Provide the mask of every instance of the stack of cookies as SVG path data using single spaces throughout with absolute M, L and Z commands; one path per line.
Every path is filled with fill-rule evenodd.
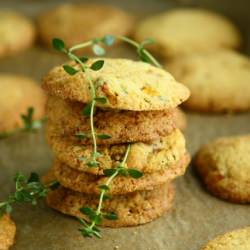
M 136 169 L 144 174 L 140 179 L 119 175 L 114 178 L 107 195 L 111 197 L 105 200 L 103 206 L 103 212 L 115 212 L 118 216 L 118 220 L 103 220 L 101 225 L 114 227 L 123 226 L 131 226 L 146 223 L 158 217 L 171 208 L 174 194 L 172 180 L 178 176 L 183 175 L 190 159 L 189 155 L 186 150 L 184 137 L 174 123 L 174 114 L 176 107 L 189 97 L 189 92 L 187 88 L 178 82 L 167 72 L 143 62 L 137 62 L 125 59 L 104 59 L 105 63 L 102 69 L 98 71 L 89 71 L 87 78 L 84 72 L 79 72 L 73 76 L 66 73 L 62 66 L 54 67 L 44 79 L 43 86 L 49 95 L 47 106 L 48 121 L 46 134 L 49 143 L 55 155 L 55 159 L 51 171 L 52 178 L 56 178 L 62 184 L 59 188 L 50 192 L 47 198 L 48 205 L 63 213 L 88 219 L 78 210 L 83 207 L 97 208 L 100 192 L 99 186 L 106 183 L 108 177 L 104 176 L 104 170 L 114 168 L 122 161 L 128 144 L 131 146 L 126 163 L 126 167 Z M 106 97 L 107 103 L 97 103 L 94 118 L 94 123 L 96 135 L 108 135 L 101 138 L 97 136 L 98 151 L 102 154 L 97 158 L 100 163 L 98 167 L 89 167 L 85 161 L 91 157 L 93 150 L 93 143 L 91 138 L 82 138 L 76 135 L 89 133 L 91 129 L 89 118 L 83 115 L 82 111 L 87 103 L 91 102 L 91 97 L 89 79 L 94 83 L 97 97 Z M 87 63 L 91 64 L 96 60 L 92 59 Z M 71 66 L 78 67 L 73 61 Z

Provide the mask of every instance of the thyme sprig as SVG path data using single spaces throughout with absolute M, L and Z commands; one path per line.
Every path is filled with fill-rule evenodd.
M 31 173 L 29 177 L 26 176 L 20 173 L 17 173 L 14 179 L 15 183 L 15 192 L 9 195 L 9 196 L 6 201 L 0 202 L 0 218 L 3 214 L 7 213 L 11 213 L 13 209 L 13 205 L 16 203 L 31 203 L 32 205 L 36 205 L 38 201 L 39 200 L 44 198 L 47 194 L 50 189 L 54 189 L 58 187 L 59 185 L 58 181 L 53 181 L 46 185 L 41 182 L 38 174 L 33 172 L 34 173 Z
M 119 218 L 117 216 L 115 212 L 107 213 L 102 211 L 103 205 L 104 200 L 110 198 L 107 194 L 107 193 L 110 189 L 110 185 L 111 185 L 114 178 L 119 175 L 128 176 L 130 176 L 134 178 L 139 178 L 143 175 L 142 174 L 141 172 L 135 169 L 133 169 L 127 168 L 126 162 L 130 151 L 131 146 L 129 143 L 126 150 L 125 155 L 121 163 L 119 164 L 114 168 L 104 170 L 104 174 L 108 177 L 109 177 L 105 183 L 105 184 L 99 186 L 100 192 L 99 202 L 96 211 L 89 207 L 83 207 L 79 210 L 86 215 L 91 222 L 89 224 L 86 220 L 78 218 L 80 219 L 79 220 L 83 226 L 83 227 L 79 229 L 79 230 L 83 236 L 88 237 L 96 236 L 96 237 L 100 238 L 101 236 L 99 228 L 97 226 L 102 223 L 103 218 L 111 220 L 115 220 Z
M 53 38 L 52 43 L 54 49 L 67 55 L 70 59 L 74 61 L 79 65 L 80 65 L 80 69 L 67 64 L 63 66 L 64 70 L 70 75 L 74 75 L 80 71 L 84 72 L 88 82 L 90 83 L 91 97 L 92 101 L 86 105 L 82 112 L 86 116 L 90 116 L 90 125 L 91 131 L 90 135 L 85 133 L 77 133 L 76 136 L 81 139 L 91 138 L 93 143 L 93 151 L 90 159 L 87 160 L 86 164 L 90 167 L 98 167 L 99 163 L 98 158 L 101 154 L 97 149 L 97 143 L 96 136 L 102 139 L 106 139 L 110 138 L 110 135 L 96 135 L 95 130 L 93 118 L 96 104 L 98 102 L 104 105 L 107 101 L 106 97 L 97 97 L 94 83 L 88 73 L 91 70 L 97 71 L 101 69 L 104 64 L 104 60 L 96 60 L 90 67 L 87 63 L 88 59 L 86 56 L 78 57 L 74 52 L 77 50 L 82 49 L 87 47 L 91 47 L 94 54 L 98 56 L 103 56 L 106 52 L 104 46 L 112 46 L 116 40 L 119 40 L 129 44 L 136 48 L 137 53 L 140 59 L 145 62 L 149 63 L 157 67 L 162 67 L 158 61 L 152 56 L 152 54 L 145 49 L 145 46 L 155 42 L 151 39 L 147 39 L 141 43 L 139 43 L 131 39 L 124 36 L 105 35 L 101 38 L 95 38 L 85 42 L 75 45 L 70 48 L 66 48 L 64 41 L 58 38 Z M 84 156 L 79 159 L 82 160 L 86 160 Z
M 106 35 L 101 38 L 95 38 L 86 42 L 81 43 L 76 45 L 72 47 L 67 50 L 63 41 L 59 39 L 55 38 L 53 41 L 53 47 L 62 52 L 67 53 L 73 54 L 74 51 L 88 47 L 92 47 L 92 50 L 96 56 L 103 56 L 106 52 L 104 47 L 102 46 L 112 46 L 115 42 L 120 40 L 121 41 L 126 43 L 134 47 L 140 59 L 141 60 L 145 62 L 149 63 L 157 67 L 162 68 L 162 66 L 154 57 L 148 50 L 146 50 L 145 46 L 152 44 L 156 43 L 155 42 L 154 40 L 149 38 L 139 43 L 127 37 L 123 36 Z
M 117 38 L 120 40 L 129 44 L 136 48 L 137 52 L 138 55 L 142 62 L 143 61 L 149 63 L 159 68 L 162 68 L 162 66 L 154 57 L 149 51 L 145 49 L 146 44 L 147 45 L 154 44 L 155 42 L 154 40 L 149 38 L 144 40 L 143 42 L 139 43 L 127 37 L 123 36 L 118 36 Z
M 95 129 L 94 124 L 94 115 L 96 102 L 99 102 L 103 104 L 107 102 L 107 99 L 104 97 L 97 97 L 96 92 L 95 86 L 93 81 L 89 75 L 90 70 L 98 71 L 102 68 L 104 64 L 104 60 L 97 60 L 90 66 L 85 62 L 89 61 L 87 57 L 79 57 L 72 52 L 78 48 L 74 46 L 73 48 L 66 49 L 64 42 L 62 40 L 55 38 L 52 42 L 54 48 L 59 51 L 67 55 L 70 59 L 74 61 L 80 66 L 80 70 L 76 68 L 69 65 L 64 65 L 63 67 L 66 72 L 70 75 L 74 75 L 80 71 L 84 72 L 88 82 L 89 82 L 91 95 L 91 102 L 86 105 L 82 111 L 82 114 L 90 118 L 90 124 L 91 132 L 90 136 L 93 143 L 93 151 L 90 159 L 87 159 L 86 164 L 90 167 L 96 167 L 100 164 L 97 158 L 101 156 L 101 153 L 97 151 L 97 142 Z M 79 133 L 75 135 L 81 139 L 89 137 L 89 135 L 83 133 Z M 87 42 L 84 46 L 90 46 L 93 42 Z M 84 156 L 80 158 L 86 160 Z
M 102 68 L 105 62 L 99 59 L 90 65 L 86 63 L 89 59 L 86 57 L 78 57 L 74 52 L 77 50 L 82 49 L 87 47 L 91 47 L 94 54 L 98 56 L 102 56 L 106 53 L 104 46 L 112 46 L 116 40 L 119 40 L 129 44 L 136 48 L 137 53 L 140 59 L 157 67 L 162 67 L 158 61 L 145 49 L 145 46 L 154 42 L 152 39 L 148 39 L 140 43 L 138 43 L 129 38 L 122 36 L 105 35 L 103 38 L 96 38 L 76 45 L 70 48 L 66 48 L 65 44 L 61 39 L 55 38 L 52 42 L 53 46 L 56 50 L 66 54 L 69 58 L 77 63 L 81 67 L 74 67 L 67 64 L 63 66 L 64 70 L 70 75 L 74 75 L 81 71 L 85 73 L 85 76 L 90 85 L 91 98 L 91 102 L 85 106 L 82 112 L 83 115 L 90 117 L 90 124 L 91 132 L 90 134 L 81 132 L 76 134 L 76 137 L 83 139 L 87 139 L 91 138 L 93 143 L 92 159 L 87 159 L 87 164 L 90 167 L 99 167 L 98 157 L 102 156 L 97 149 L 97 145 L 96 138 L 107 139 L 111 137 L 108 135 L 97 135 L 95 131 L 94 122 L 94 115 L 96 103 L 99 102 L 104 105 L 107 101 L 106 97 L 100 97 L 96 95 L 95 85 L 89 74 L 90 70 L 98 71 Z M 103 218 L 113 220 L 117 219 L 117 215 L 114 212 L 108 213 L 102 211 L 103 205 L 103 201 L 108 198 L 107 194 L 110 189 L 110 186 L 114 178 L 119 175 L 128 176 L 135 178 L 140 178 L 143 174 L 136 169 L 128 168 L 126 163 L 131 146 L 128 144 L 125 155 L 122 161 L 114 168 L 104 170 L 104 175 L 108 177 L 106 183 L 100 186 L 100 193 L 98 205 L 95 211 L 89 207 L 84 207 L 79 210 L 88 217 L 88 221 L 80 218 L 78 218 L 83 227 L 79 229 L 82 235 L 86 237 L 90 237 L 95 236 L 100 238 L 101 236 L 98 226 L 102 222 Z M 84 156 L 79 158 L 82 160 L 86 160 Z
M 34 108 L 32 107 L 28 107 L 26 114 L 21 114 L 21 119 L 23 123 L 22 127 L 11 131 L 5 132 L 0 133 L 0 139 L 2 139 L 10 136 L 19 132 L 34 132 L 40 129 L 43 125 L 46 119 L 34 120 Z

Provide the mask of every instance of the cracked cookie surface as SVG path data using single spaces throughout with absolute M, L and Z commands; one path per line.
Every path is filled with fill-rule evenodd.
M 175 108 L 189 97 L 190 93 L 188 89 L 184 85 L 179 83 L 166 71 L 160 68 L 157 68 L 147 63 L 125 59 L 115 59 L 105 58 L 104 67 L 97 71 L 89 70 L 88 75 L 95 87 L 97 97 L 104 97 L 108 100 L 105 104 L 96 102 L 97 107 L 127 110 L 140 111 L 165 110 Z M 54 95 L 64 99 L 88 103 L 92 100 L 89 80 L 84 72 L 79 72 L 72 76 L 65 72 L 62 66 L 57 66 L 50 71 L 47 76 L 44 77 L 43 84 L 44 89 L 49 92 L 50 95 Z M 71 61 L 69 64 L 77 68 L 80 66 Z M 88 61 L 89 65 L 99 59 L 92 59 Z

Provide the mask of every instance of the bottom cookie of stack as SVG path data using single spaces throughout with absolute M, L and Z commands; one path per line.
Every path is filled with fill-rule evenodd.
M 124 195 L 118 195 L 105 200 L 103 204 L 103 212 L 113 212 L 117 214 L 118 218 L 117 220 L 111 220 L 103 219 L 101 226 L 113 227 L 134 226 L 147 223 L 161 216 L 165 212 L 170 210 L 173 204 L 174 193 L 174 189 L 173 185 L 169 183 L 166 183 L 148 191 L 139 191 Z M 58 189 L 50 191 L 47 197 L 47 205 L 65 214 L 81 218 L 88 220 L 87 216 L 80 212 L 80 208 L 85 207 L 90 207 L 94 209 L 98 206 L 99 197 L 77 192 L 66 188 L 61 185 Z

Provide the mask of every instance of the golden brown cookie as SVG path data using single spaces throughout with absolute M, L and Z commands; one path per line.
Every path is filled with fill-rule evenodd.
M 163 57 L 174 57 L 196 52 L 208 51 L 212 49 L 227 48 L 236 48 L 240 46 L 241 42 L 241 37 L 237 28 L 225 17 L 213 12 L 207 10 L 196 8 L 181 8 L 172 10 L 147 18 L 140 23 L 137 28 L 135 33 L 135 37 L 138 41 L 142 41 L 147 38 L 152 38 L 157 42 L 150 47 Z
M 97 97 L 106 97 L 108 101 L 104 104 L 98 102 L 95 104 L 99 107 L 130 110 L 136 111 L 163 110 L 175 108 L 189 97 L 189 91 L 184 85 L 177 83 L 173 77 L 167 72 L 162 69 L 153 66 L 147 63 L 134 61 L 126 59 L 112 59 L 106 58 L 103 68 L 98 71 L 88 70 L 88 76 L 95 85 Z M 72 76 L 65 72 L 62 66 L 59 66 L 52 69 L 46 77 L 44 77 L 43 86 L 50 94 L 66 99 L 87 103 L 92 100 L 91 95 L 89 81 L 86 77 L 86 73 L 80 72 Z M 88 61 L 90 64 L 97 59 L 93 59 Z M 79 66 L 72 63 L 75 67 Z
M 14 240 L 16 232 L 16 228 L 15 224 L 11 219 L 9 215 L 5 214 L 0 218 L 0 250 L 8 250 L 14 244 Z
M 13 11 L 5 10 L 0 10 L 0 58 L 6 56 L 10 55 L 28 48 L 33 44 L 35 36 L 35 28 L 32 22 L 26 17 L 21 14 L 17 13 Z
M 119 196 L 115 196 L 110 199 L 105 200 L 103 204 L 103 212 L 115 212 L 118 216 L 118 220 L 108 220 L 104 219 L 101 226 L 115 227 L 134 226 L 147 223 L 163 215 L 163 213 L 171 209 L 173 202 L 174 191 L 172 185 L 165 184 L 150 191 L 135 192 L 127 195 Z M 65 214 L 82 218 L 87 220 L 86 216 L 79 211 L 80 208 L 85 207 L 91 207 L 95 210 L 98 204 L 98 197 L 92 197 L 94 196 L 72 191 L 61 186 L 59 188 L 49 193 L 47 197 L 47 205 Z
M 245 111 L 250 109 L 250 62 L 249 58 L 233 51 L 227 50 L 220 50 L 216 51 L 203 53 L 197 53 L 184 57 L 176 58 L 165 67 L 175 76 L 177 80 L 184 82 L 191 92 L 191 97 L 184 104 L 185 107 L 191 110 L 212 112 L 233 111 Z
M 187 125 L 187 120 L 186 115 L 180 108 L 176 108 L 175 110 L 174 108 L 173 116 L 173 120 L 176 127 L 183 131 L 186 129 Z
M 79 43 L 96 38 L 100 38 L 107 34 L 118 35 L 129 35 L 133 26 L 134 22 L 133 18 L 120 9 L 112 6 L 92 4 L 64 4 L 40 15 L 38 19 L 38 27 L 41 39 L 46 45 L 50 46 L 53 38 L 59 38 L 65 41 L 66 45 L 70 47 Z
M 196 156 L 195 163 L 196 168 L 207 188 L 211 192 L 216 196 L 229 201 L 239 203 L 250 203 L 250 135 L 245 135 L 243 136 L 223 137 L 209 143 L 201 148 Z
M 128 168 L 134 168 L 145 173 L 150 173 L 162 170 L 174 165 L 183 157 L 186 152 L 185 142 L 185 138 L 179 130 L 175 130 L 174 132 L 167 136 L 149 143 L 142 143 L 140 142 L 132 144 L 127 161 Z M 47 131 L 47 139 L 56 157 L 62 162 L 72 168 L 94 174 L 103 174 L 103 170 L 111 168 L 115 166 L 123 159 L 127 146 L 126 144 L 112 145 L 100 145 L 97 150 L 103 155 L 97 158 L 100 163 L 100 167 L 96 168 L 91 168 L 87 166 L 88 159 L 90 159 L 93 151 L 92 145 L 88 145 L 84 146 L 78 143 L 76 139 L 72 138 L 58 137 L 51 136 L 49 131 Z
M 0 92 L 0 132 L 10 131 L 14 129 L 23 125 L 21 118 L 21 114 L 27 114 L 27 110 L 30 106 L 34 108 L 34 119 L 40 119 L 44 116 L 45 112 L 45 106 L 46 98 L 45 94 L 38 84 L 30 78 L 18 75 L 10 75 L 1 73 L 0 76 L 0 86 L 3 91 Z
M 249 250 L 250 248 L 250 240 L 249 242 L 250 236 L 250 227 L 246 227 L 246 228 L 239 229 L 229 232 L 228 232 L 223 235 L 219 236 L 216 238 L 208 242 L 209 243 L 200 250 Z
M 119 176 L 114 179 L 111 186 L 110 185 L 109 194 L 114 195 L 119 195 L 133 192 L 138 191 L 147 190 L 151 190 L 155 187 L 163 184 L 172 180 L 178 176 L 183 175 L 188 165 L 190 160 L 190 156 L 186 154 L 181 159 L 178 163 L 166 169 L 157 172 L 144 174 L 141 178 L 137 179 L 130 177 Z M 54 174 L 57 180 L 65 187 L 78 192 L 89 194 L 99 194 L 100 190 L 99 186 L 105 184 L 108 178 L 103 176 L 90 174 L 71 168 L 57 160 L 55 160 L 53 167 Z
M 105 110 L 97 109 L 94 118 L 95 129 L 97 135 L 104 134 L 108 135 L 112 138 L 104 139 L 99 139 L 97 136 L 97 144 L 114 144 L 130 142 L 147 141 L 151 141 L 160 137 L 165 136 L 173 131 L 175 127 L 175 121 L 181 122 L 182 117 L 177 118 L 174 114 L 178 115 L 171 110 L 161 111 L 146 111 L 142 112 L 113 110 L 107 109 Z M 83 115 L 82 111 L 85 106 L 84 104 L 77 102 L 71 102 L 55 97 L 48 97 L 47 107 L 48 125 L 51 131 L 54 131 L 55 136 L 69 135 L 74 136 L 78 133 L 90 134 L 90 123 L 89 118 Z M 85 139 L 80 141 L 84 144 L 92 144 L 91 139 Z

